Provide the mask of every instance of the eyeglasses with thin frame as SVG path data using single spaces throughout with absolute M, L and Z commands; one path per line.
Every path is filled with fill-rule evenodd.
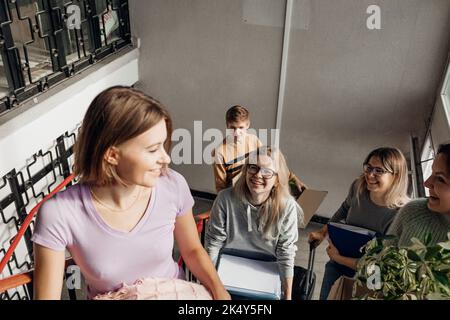
M 275 175 L 277 175 L 277 173 L 271 169 L 267 168 L 263 168 L 253 164 L 249 164 L 251 165 L 248 165 L 247 172 L 252 175 L 256 175 L 259 171 L 264 179 L 270 179 Z
M 364 164 L 363 168 L 364 172 L 364 173 L 369 174 L 371 173 L 375 175 L 375 176 L 379 176 L 389 173 L 393 174 L 394 172 L 385 169 L 380 167 L 373 167 L 369 164 Z

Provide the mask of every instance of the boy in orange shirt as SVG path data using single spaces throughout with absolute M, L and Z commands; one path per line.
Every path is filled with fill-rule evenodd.
M 248 110 L 244 107 L 237 105 L 230 108 L 226 113 L 226 124 L 228 131 L 232 129 L 232 134 L 225 137 L 222 143 L 214 150 L 213 155 L 215 160 L 214 167 L 215 185 L 217 193 L 222 190 L 232 186 L 237 180 L 240 175 L 241 169 L 249 153 L 262 146 L 261 141 L 254 135 L 246 132 L 250 125 L 250 119 Z
M 230 108 L 226 113 L 226 125 L 228 130 L 232 130 L 232 134 L 226 136 L 222 143 L 213 152 L 213 156 L 215 160 L 214 167 L 214 172 L 216 192 L 218 192 L 234 185 L 240 175 L 242 167 L 248 157 L 249 153 L 262 146 L 261 141 L 254 135 L 247 132 L 250 125 L 250 120 L 249 111 L 243 106 L 236 105 Z M 307 187 L 290 171 L 289 182 L 293 185 L 301 192 Z

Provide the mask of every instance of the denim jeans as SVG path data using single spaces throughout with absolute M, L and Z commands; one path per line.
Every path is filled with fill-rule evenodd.
M 331 288 L 336 280 L 343 275 L 338 266 L 335 262 L 330 260 L 330 261 L 326 263 L 325 268 L 325 270 L 320 293 L 320 300 L 327 300 L 327 298 L 331 289 Z

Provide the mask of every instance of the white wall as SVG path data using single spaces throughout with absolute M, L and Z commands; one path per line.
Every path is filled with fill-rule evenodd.
M 0 177 L 14 168 L 18 169 L 23 167 L 32 154 L 41 149 L 46 150 L 52 145 L 54 140 L 63 133 L 74 129 L 81 120 L 90 103 L 99 92 L 113 85 L 132 85 L 138 81 L 138 51 L 135 49 L 113 61 L 102 66 L 82 79 L 70 85 L 64 84 L 51 90 L 45 95 L 49 97 L 0 126 L 0 170 Z M 80 73 L 80 77 L 85 76 Z M 57 89 L 61 90 L 54 93 Z
M 322 216 L 331 216 L 345 198 L 351 183 L 361 172 L 362 162 L 369 151 L 380 146 L 398 147 L 407 154 L 409 150 L 409 134 L 423 136 L 434 104 L 450 47 L 450 0 L 294 0 L 287 66 L 286 88 L 281 126 L 281 148 L 287 158 L 290 167 L 309 187 L 328 190 L 329 194 L 317 213 Z M 193 133 L 193 121 L 203 120 L 203 129 L 224 127 L 224 112 L 230 106 L 237 103 L 248 106 L 252 115 L 252 127 L 270 129 L 275 127 L 283 43 L 283 30 L 286 1 L 252 0 L 137 0 L 129 2 L 133 33 L 142 40 L 141 78 L 139 86 L 168 106 L 174 119 L 175 127 L 185 127 Z M 204 165 L 182 165 L 177 168 L 187 179 L 192 189 L 214 193 L 212 167 Z M 381 30 L 369 30 L 366 26 L 368 6 L 375 4 L 381 7 Z
M 173 0 L 137 0 L 130 2 L 130 12 L 133 34 L 141 39 L 141 55 L 146 58 L 140 60 L 141 80 L 138 85 L 140 89 L 160 100 L 169 110 L 174 121 L 174 128 L 185 128 L 194 133 L 194 121 L 202 121 L 203 132 L 210 128 L 225 130 L 225 111 L 234 104 L 244 105 L 251 111 L 252 128 L 275 128 L 276 110 L 283 37 L 284 1 L 256 0 L 191 0 L 187 1 Z M 192 189 L 215 193 L 212 167 L 208 165 L 187 164 L 175 168 L 184 175 Z

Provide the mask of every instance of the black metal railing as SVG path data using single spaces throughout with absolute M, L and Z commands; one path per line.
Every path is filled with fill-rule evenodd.
M 0 0 L 0 115 L 5 112 L 16 107 L 22 102 L 48 89 L 63 80 L 71 76 L 131 43 L 128 0 Z M 71 24 L 72 20 L 80 23 L 75 25 Z M 71 11 L 75 6 L 77 11 Z
M 56 139 L 56 145 L 46 152 L 40 150 L 31 157 L 31 161 L 20 171 L 12 170 L 0 179 L 0 229 L 3 235 L 5 230 L 11 230 L 12 236 L 18 231 L 29 211 L 30 207 L 42 200 L 54 187 L 59 181 L 70 176 L 72 169 L 73 148 L 76 138 L 76 134 L 67 132 Z M 34 223 L 32 222 L 26 232 L 20 244 L 22 253 L 20 259 L 15 252 L 8 262 L 3 273 L 4 277 L 15 274 L 22 271 L 27 271 L 33 268 L 33 261 L 32 257 L 33 249 L 31 238 L 32 232 L 34 229 Z M 32 285 L 29 284 L 0 293 L 0 300 L 19 299 L 31 299 L 32 295 Z M 11 241 L 10 236 L 0 244 L 0 260 L 4 257 Z M 74 292 L 69 292 L 70 297 L 74 297 Z

